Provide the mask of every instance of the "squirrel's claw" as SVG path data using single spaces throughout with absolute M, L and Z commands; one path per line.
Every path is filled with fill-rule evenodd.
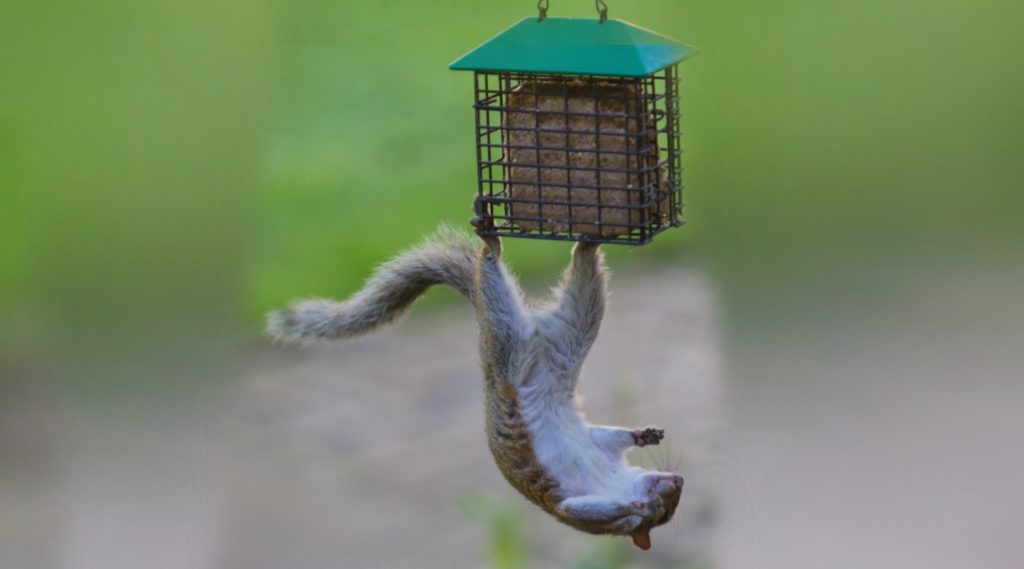
M 475 216 L 470 220 L 470 224 L 476 228 L 478 234 L 482 231 L 493 230 L 495 226 L 493 217 L 490 213 L 489 208 L 486 202 L 478 196 L 474 201 L 474 210 Z
M 651 427 L 646 428 L 646 429 L 634 431 L 633 436 L 636 446 L 641 447 L 649 445 L 658 445 L 664 437 L 664 430 Z
M 500 238 L 494 235 L 485 234 L 485 232 L 493 231 L 495 228 L 494 220 L 485 201 L 478 197 L 474 200 L 474 210 L 476 214 L 469 222 L 476 229 L 476 233 L 481 237 L 490 252 L 499 256 L 502 248 Z

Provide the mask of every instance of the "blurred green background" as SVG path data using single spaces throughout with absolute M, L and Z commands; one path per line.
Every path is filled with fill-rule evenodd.
M 116 297 L 125 318 L 144 310 L 243 316 L 251 331 L 260 313 L 297 295 L 350 293 L 374 265 L 443 222 L 465 224 L 474 187 L 470 75 L 446 71 L 447 62 L 535 9 L 531 2 L 397 0 L 383 3 L 321 2 L 112 2 L 7 6 L 0 27 L 4 87 L 0 92 L 0 149 L 3 313 L 45 310 L 57 298 L 73 306 Z M 852 260 L 885 261 L 910 257 L 1013 253 L 1022 198 L 1017 177 L 1023 125 L 1019 34 L 1023 10 L 1018 3 L 995 1 L 812 2 L 808 1 L 701 3 L 628 0 L 611 4 L 611 13 L 698 46 L 703 53 L 683 66 L 683 124 L 689 225 L 641 252 L 616 251 L 616 256 L 693 258 L 727 273 L 726 288 L 840 270 Z M 511 245 L 513 262 L 528 275 L 547 275 L 566 253 L 559 246 L 524 242 Z M 589 1 L 555 2 L 552 15 L 591 16 Z
M 88 454 L 98 448 L 139 465 L 167 431 L 186 441 L 201 440 L 240 363 L 260 349 L 261 314 L 301 295 L 344 296 L 357 288 L 373 267 L 445 222 L 467 227 L 475 186 L 471 74 L 447 71 L 448 62 L 536 9 L 533 1 L 460 0 L 367 2 L 257 0 L 10 2 L 0 5 L 0 413 L 26 408 L 23 401 L 38 397 L 59 403 L 48 427 L 69 467 L 43 469 L 94 480 Z M 926 362 L 933 354 L 915 350 L 921 338 L 1020 346 L 1019 322 L 1006 298 L 1020 290 L 1024 197 L 1020 176 L 1024 143 L 1024 4 L 1007 0 L 759 1 L 608 0 L 611 17 L 625 19 L 698 47 L 702 53 L 681 65 L 686 225 L 637 250 L 608 247 L 615 271 L 631 274 L 666 265 L 695 267 L 710 274 L 720 306 L 729 380 L 754 386 L 766 364 L 821 347 L 844 362 L 867 356 L 878 346 Z M 509 240 L 507 258 L 532 283 L 550 283 L 568 254 L 565 244 Z M 552 0 L 550 15 L 593 17 L 590 0 Z M 808 387 L 835 362 L 796 371 L 786 381 Z M 1008 377 L 999 367 L 966 369 L 959 378 Z M 943 314 L 955 307 L 941 334 L 918 314 Z M 143 437 L 128 447 L 105 446 L 115 432 Z M 898 333 L 865 314 L 913 322 Z M 849 329 L 863 330 L 872 344 L 850 344 Z M 187 445 L 167 465 L 192 464 Z M 139 495 L 165 495 L 156 483 Z M 513 547 L 508 566 L 524 563 Z M 0 539 L 22 542 L 4 528 Z M 141 501 L 140 513 L 161 506 Z M 444 292 L 430 302 L 455 299 Z

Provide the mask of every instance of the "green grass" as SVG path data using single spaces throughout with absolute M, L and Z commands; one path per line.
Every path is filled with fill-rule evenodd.
M 524 7 L 478 3 L 460 3 L 457 9 L 405 0 L 372 10 L 315 2 L 291 19 L 280 87 L 273 112 L 258 211 L 259 239 L 254 248 L 250 312 L 259 312 L 301 294 L 345 295 L 357 288 L 373 267 L 445 222 L 467 228 L 476 186 L 471 74 L 447 71 L 449 61 L 522 16 Z M 518 270 L 531 277 L 554 279 L 568 252 L 569 244 L 508 243 L 509 256 Z M 680 236 L 664 238 L 678 244 Z
M 207 303 L 244 316 L 254 330 L 261 313 L 299 295 L 349 295 L 378 264 L 445 222 L 466 227 L 475 188 L 471 75 L 447 70 L 450 61 L 534 10 L 535 2 L 393 0 L 387 3 L 265 0 L 127 5 L 107 0 L 86 5 L 37 3 L 0 22 L 0 81 L 0 195 L 0 287 L 0 306 L 8 311 L 33 295 L 45 306 L 61 295 L 72 305 L 87 305 L 49 285 L 114 280 L 146 304 L 147 289 L 176 282 L 180 304 L 204 315 Z M 1011 254 L 1020 243 L 1019 149 L 1024 145 L 1024 74 L 1017 72 L 1024 48 L 1018 38 L 1024 5 L 997 0 L 825 3 L 807 0 L 686 2 L 609 2 L 612 15 L 678 38 L 702 50 L 681 66 L 686 226 L 635 252 L 611 247 L 613 267 L 632 271 L 632 262 L 700 261 L 718 274 L 727 307 L 745 311 L 766 290 L 774 297 L 798 290 L 806 274 L 842 274 L 851 261 L 946 258 L 951 254 Z M 566 259 L 565 243 L 509 242 L 509 258 L 527 278 L 550 282 Z M 567 0 L 552 4 L 551 16 L 592 16 L 593 4 L 583 0 Z
M 1005 49 L 1014 33 L 1004 9 L 1020 16 L 1021 8 L 949 0 L 835 5 L 796 0 L 768 4 L 744 0 L 732 3 L 616 2 L 611 13 L 699 46 L 701 55 L 683 64 L 683 125 L 689 225 L 637 253 L 612 247 L 614 265 L 634 259 L 700 258 L 745 287 L 840 263 L 841 259 L 932 247 L 937 239 L 952 247 L 977 246 L 1016 226 L 1004 202 L 1021 203 L 1020 193 L 1012 191 L 1022 114 L 1014 111 L 1024 83 Z M 283 17 L 284 44 L 267 133 L 252 255 L 248 310 L 253 315 L 301 294 L 345 295 L 356 289 L 374 266 L 444 222 L 466 226 L 475 189 L 470 74 L 447 71 L 448 62 L 534 9 L 532 3 L 453 2 L 429 3 L 399 0 L 382 5 L 308 2 Z M 564 243 L 510 243 L 510 258 L 526 276 L 551 280 L 567 254 Z M 560 15 L 590 16 L 588 2 L 563 2 L 552 7 Z

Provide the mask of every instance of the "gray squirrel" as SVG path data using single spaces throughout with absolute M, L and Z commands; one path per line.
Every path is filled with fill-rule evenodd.
M 670 522 L 681 496 L 683 478 L 677 474 L 642 469 L 628 464 L 623 454 L 631 447 L 659 444 L 665 433 L 657 428 L 634 429 L 592 425 L 586 421 L 577 392 L 581 366 L 598 334 L 606 303 L 607 270 L 598 244 L 579 242 L 574 247 L 571 261 L 551 302 L 538 309 L 528 309 L 518 284 L 501 261 L 502 248 L 500 238 L 483 236 L 484 246 L 480 248 L 468 235 L 445 229 L 379 267 L 359 292 L 342 303 L 319 299 L 300 301 L 288 308 L 268 315 L 267 333 L 285 343 L 306 343 L 323 339 L 344 339 L 366 334 L 396 320 L 431 286 L 441 284 L 454 288 L 474 305 L 480 329 L 480 352 L 485 381 L 486 431 L 491 451 L 502 474 L 525 497 L 563 523 L 588 533 L 630 536 L 637 548 L 650 549 L 650 529 Z

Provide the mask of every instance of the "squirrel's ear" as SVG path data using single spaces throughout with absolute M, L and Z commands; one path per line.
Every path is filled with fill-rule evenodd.
M 634 545 L 642 550 L 649 550 L 651 547 L 651 542 L 649 532 L 644 532 L 642 533 L 637 533 L 632 535 Z

